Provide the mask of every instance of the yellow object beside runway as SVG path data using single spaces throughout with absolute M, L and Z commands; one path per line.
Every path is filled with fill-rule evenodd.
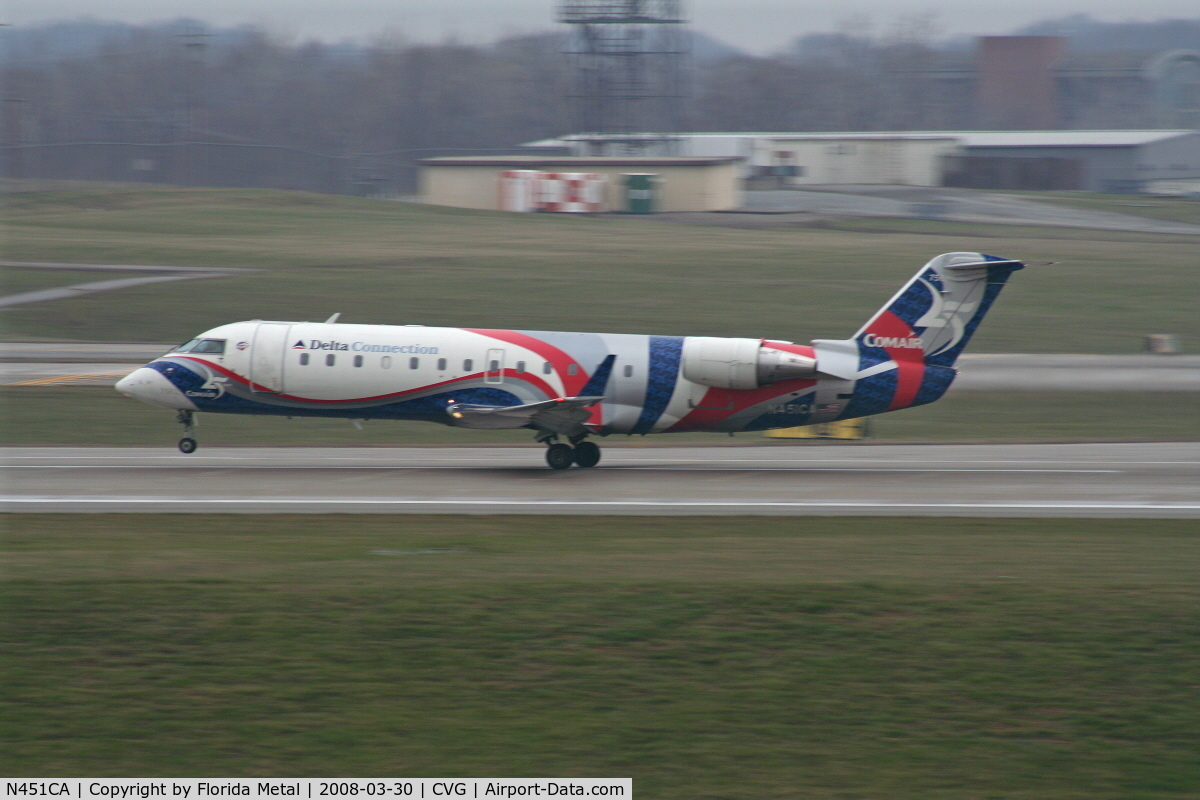
M 869 426 L 867 418 L 857 418 L 859 419 L 841 420 L 813 425 L 779 429 L 765 431 L 763 435 L 770 438 L 823 439 L 861 439 L 869 436 Z

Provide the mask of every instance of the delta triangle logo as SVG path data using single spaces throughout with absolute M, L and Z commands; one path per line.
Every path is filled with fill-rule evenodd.
M 306 349 L 304 344 L 302 340 L 299 340 L 293 345 L 291 349 Z

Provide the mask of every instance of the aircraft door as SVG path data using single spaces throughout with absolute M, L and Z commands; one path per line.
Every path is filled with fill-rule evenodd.
M 486 356 L 484 377 L 485 383 L 494 384 L 499 384 L 503 382 L 504 357 L 505 353 L 504 349 L 488 349 Z
M 278 323 L 261 323 L 256 327 L 251 350 L 249 375 L 251 392 L 260 392 L 280 393 L 284 391 L 284 382 L 283 369 L 290 325 Z

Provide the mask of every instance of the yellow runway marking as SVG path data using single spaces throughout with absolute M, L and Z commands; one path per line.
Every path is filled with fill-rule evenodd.
M 62 375 L 40 378 L 12 383 L 11 386 L 41 386 L 72 385 L 121 377 L 129 373 L 123 371 L 96 373 Z

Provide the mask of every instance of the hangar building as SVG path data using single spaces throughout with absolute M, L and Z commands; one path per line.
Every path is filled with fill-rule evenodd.
M 683 157 L 741 157 L 743 177 L 751 180 L 774 179 L 780 187 L 820 184 L 891 184 L 921 186 L 949 185 L 983 189 L 1078 190 L 1101 192 L 1154 192 L 1162 183 L 1200 180 L 1200 132 L 1192 130 L 1030 130 L 1002 131 L 852 132 L 832 133 L 678 133 L 668 146 Z M 566 147 L 572 152 L 614 153 L 637 145 L 637 134 L 610 138 L 602 135 L 577 134 L 530 144 L 526 147 Z

